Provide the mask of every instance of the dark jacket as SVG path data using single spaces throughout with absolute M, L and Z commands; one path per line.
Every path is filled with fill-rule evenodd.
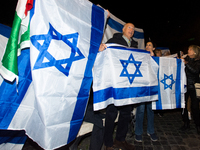
M 188 55 L 185 59 L 186 62 L 189 62 L 184 65 L 186 66 L 185 69 L 187 80 L 187 89 L 192 89 L 196 88 L 194 86 L 195 83 L 199 82 L 199 78 L 200 64 L 200 60 L 196 60 L 193 58 L 189 58 Z
M 105 43 L 113 43 L 123 45 L 123 46 L 127 46 L 128 48 L 128 45 L 125 39 L 122 37 L 124 35 L 121 33 L 116 33 L 112 36 L 114 37 L 110 39 Z M 131 44 L 130 48 L 131 47 L 138 48 L 138 42 L 137 42 L 132 39 Z

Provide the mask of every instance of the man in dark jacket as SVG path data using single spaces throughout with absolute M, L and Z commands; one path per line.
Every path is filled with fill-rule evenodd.
M 132 37 L 133 37 L 135 27 L 134 26 L 132 23 L 128 23 L 124 25 L 123 29 L 123 33 L 116 33 L 112 36 L 114 37 L 110 39 L 105 43 L 114 43 L 129 47 L 139 48 L 138 47 L 138 42 L 134 41 Z M 99 51 L 102 51 L 106 49 L 104 48 L 108 48 L 107 47 L 106 45 L 102 43 L 100 46 Z
M 110 39 L 106 42 L 109 43 L 115 43 L 129 47 L 133 47 L 137 48 L 138 47 L 138 43 L 131 38 L 129 39 L 125 37 L 122 33 L 116 33 L 112 36 L 114 37 Z M 127 43 L 130 41 L 130 44 Z
M 105 129 L 104 140 L 105 150 L 114 150 L 114 148 L 119 148 L 128 150 L 132 150 L 134 149 L 134 145 L 130 144 L 125 141 L 126 135 L 128 131 L 128 126 L 130 121 L 132 106 L 130 105 L 123 106 L 117 107 L 112 104 L 107 107 L 106 112 Z M 135 27 L 134 26 L 132 23 L 128 23 L 124 25 L 123 29 L 123 33 L 118 33 L 114 34 L 113 38 L 110 39 L 106 42 L 109 43 L 114 43 L 122 45 L 129 47 L 133 47 L 136 48 L 138 47 L 138 43 L 132 39 L 132 35 L 133 37 Z M 117 128 L 116 137 L 113 143 L 114 122 L 117 116 L 118 112 L 119 111 L 118 127 Z M 101 44 L 99 50 L 99 51 L 103 51 L 106 47 L 106 45 L 105 44 Z

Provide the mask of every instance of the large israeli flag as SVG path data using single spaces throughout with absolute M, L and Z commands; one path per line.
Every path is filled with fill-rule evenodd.
M 115 16 L 111 13 L 109 18 L 108 19 L 105 31 L 102 42 L 105 43 L 111 38 L 112 38 L 114 33 L 120 33 L 118 32 L 122 33 L 122 31 L 123 27 L 126 23 Z M 141 49 L 145 49 L 144 34 L 144 33 L 143 29 L 137 28 L 135 26 L 135 31 L 133 37 L 134 40 L 138 42 L 138 48 Z M 133 23 L 134 25 L 134 22 Z
M 87 103 L 90 88 L 92 80 L 92 68 L 103 36 L 103 32 L 107 13 L 101 8 L 94 5 L 86 0 L 35 0 L 33 8 L 31 11 L 30 34 L 31 45 L 30 50 L 23 50 L 21 55 L 18 57 L 23 57 L 23 61 L 17 63 L 22 65 L 19 74 L 19 82 L 17 86 L 8 85 L 6 83 L 1 86 L 2 89 L 7 89 L 1 96 L 8 102 L 2 104 L 4 109 L 1 109 L 1 119 L 0 128 L 3 129 L 25 130 L 27 135 L 45 149 L 54 149 L 59 147 L 65 145 L 75 139 L 83 120 L 85 110 Z M 8 89 L 9 86 L 13 88 L 11 92 Z
M 120 106 L 138 103 L 149 101 L 158 100 L 158 83 L 157 76 L 158 66 L 155 61 L 151 57 L 149 52 L 144 50 L 138 49 L 129 48 L 114 44 L 107 44 L 107 49 L 102 52 L 99 52 L 96 59 L 93 70 L 93 90 L 94 110 L 98 110 L 106 108 L 109 104 L 113 104 L 116 106 Z
M 172 109 L 181 108 L 185 108 L 185 105 L 184 94 L 186 91 L 186 77 L 185 72 L 184 70 L 185 66 L 182 60 L 182 59 L 173 58 L 163 57 L 153 57 L 158 64 L 159 66 L 158 77 L 159 83 L 158 81 L 159 89 L 158 101 L 152 103 L 152 109 L 157 110 Z

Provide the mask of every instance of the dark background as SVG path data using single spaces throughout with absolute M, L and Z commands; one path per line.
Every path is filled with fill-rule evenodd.
M 145 39 L 146 42 L 149 38 L 156 43 L 158 47 L 166 47 L 170 48 L 172 54 L 181 50 L 187 53 L 187 49 L 189 45 L 193 44 L 200 45 L 200 0 L 180 1 L 158 1 L 154 2 L 150 1 L 145 1 L 137 0 L 139 1 L 132 0 L 134 1 L 126 0 L 119 1 L 113 0 L 90 0 L 93 4 L 98 4 L 107 9 L 114 15 L 125 22 L 129 22 L 133 23 L 136 27 L 144 29 Z M 0 23 L 10 26 L 12 26 L 12 23 L 14 16 L 17 0 L 9 0 L 3 1 L 0 2 Z
M 145 42 L 149 40 L 149 38 L 155 42 L 159 47 L 169 47 L 172 53 L 174 53 L 181 50 L 187 53 L 187 49 L 189 45 L 193 44 L 200 45 L 200 1 L 196 1 L 192 0 L 188 1 L 175 1 L 177 0 L 171 1 L 140 1 L 142 0 L 134 1 L 127 0 L 117 1 L 113 1 L 111 0 L 106 2 L 102 0 L 89 0 L 95 4 L 99 4 L 106 9 L 107 9 L 114 15 L 125 22 L 129 22 L 134 23 L 136 27 L 144 29 L 145 38 Z

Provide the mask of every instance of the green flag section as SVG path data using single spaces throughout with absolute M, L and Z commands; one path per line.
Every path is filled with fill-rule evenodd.
M 29 16 L 30 18 L 29 11 L 32 7 L 33 3 L 33 0 L 19 0 L 17 5 L 14 19 L 10 37 L 8 41 L 4 55 L 2 61 L 2 65 L 0 68 L 0 73 L 3 77 L 5 79 L 12 82 L 12 81 L 16 79 L 18 83 L 18 75 L 17 58 L 21 53 L 21 51 L 22 49 L 30 47 L 30 42 L 29 44 L 30 39 Z

